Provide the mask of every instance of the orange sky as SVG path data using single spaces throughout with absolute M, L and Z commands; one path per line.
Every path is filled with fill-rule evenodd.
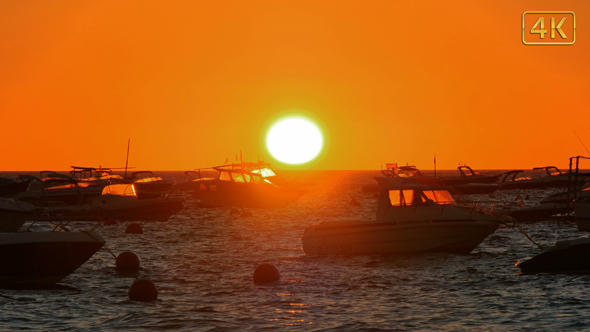
M 0 117 L 2 121 L 0 170 L 66 170 L 71 165 L 124 167 L 127 139 L 131 138 L 130 164 L 145 170 L 186 170 L 217 165 L 242 152 L 245 159 L 273 161 L 262 146 L 269 123 L 283 115 L 299 111 L 321 124 L 328 143 L 319 159 L 305 167 L 312 169 L 377 169 L 386 162 L 409 163 L 428 170 L 436 153 L 439 169 L 453 169 L 460 161 L 478 169 L 506 169 L 553 165 L 565 167 L 570 156 L 588 154 L 573 132 L 590 148 L 590 3 L 579 1 L 256 1 L 23 1 L 0 1 Z M 521 13 L 534 10 L 575 11 L 577 23 L 575 46 L 524 46 L 521 40 Z

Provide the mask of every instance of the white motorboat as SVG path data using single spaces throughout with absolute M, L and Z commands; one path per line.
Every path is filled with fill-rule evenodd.
M 466 209 L 458 206 L 446 187 L 422 185 L 410 179 L 382 177 L 377 177 L 380 189 L 376 220 L 366 221 L 345 221 L 323 222 L 308 228 L 302 237 L 303 247 L 307 255 L 338 254 L 374 254 L 424 252 L 431 251 L 468 254 L 498 228 L 500 222 L 506 221 L 508 217 L 481 212 L 477 209 Z
M 0 233 L 0 276 L 0 287 L 25 287 L 50 285 L 58 282 L 73 272 L 84 263 L 105 244 L 105 240 L 98 234 L 86 232 L 45 231 L 47 232 L 22 232 Z
M 199 200 L 199 206 L 204 207 L 229 207 L 233 206 L 243 208 L 277 208 L 284 207 L 298 200 L 305 192 L 305 190 L 281 187 L 271 182 L 269 179 L 276 176 L 270 167 L 270 164 L 262 162 L 252 163 L 230 164 L 213 167 L 212 170 L 218 173 L 217 178 L 202 178 L 195 181 L 199 183 L 199 189 L 195 191 L 195 195 Z

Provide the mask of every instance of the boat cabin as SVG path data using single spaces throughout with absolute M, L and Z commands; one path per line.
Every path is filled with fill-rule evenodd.
M 272 184 L 267 178 L 275 176 L 277 175 L 270 169 L 269 164 L 259 163 L 242 163 L 240 164 L 235 164 L 213 167 L 213 169 L 219 171 L 218 181 L 226 181 L 242 183 L 252 183 L 257 184 L 265 182 L 265 183 Z
M 442 205 L 457 204 L 448 190 L 444 189 L 401 189 L 399 190 L 389 190 L 389 200 L 391 206 L 407 206 L 430 205 L 435 204 Z

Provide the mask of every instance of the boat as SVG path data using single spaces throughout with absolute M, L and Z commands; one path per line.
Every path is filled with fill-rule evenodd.
M 444 178 L 431 177 L 424 174 L 414 165 L 398 166 L 397 163 L 388 163 L 385 170 L 380 171 L 385 177 L 398 178 L 412 178 L 418 182 L 425 184 L 443 186 L 447 186 L 451 193 L 467 195 L 476 194 L 487 194 L 492 193 L 500 188 L 498 184 L 494 183 L 489 183 L 486 181 L 492 181 L 488 178 L 482 181 L 480 172 L 474 172 L 469 166 L 460 166 L 459 170 L 464 178 L 475 176 L 469 179 L 479 179 L 472 181 L 467 181 L 463 180 L 459 181 L 457 177 L 442 177 Z M 380 188 L 378 183 L 374 184 L 365 185 L 361 188 L 361 192 L 366 193 L 379 192 Z
M 482 212 L 474 207 L 469 209 L 458 206 L 447 187 L 423 184 L 408 179 L 385 177 L 375 177 L 381 188 L 375 220 L 325 221 L 307 228 L 302 237 L 303 247 L 306 255 L 343 254 L 378 254 L 424 252 L 445 252 L 459 254 L 468 254 L 499 227 L 500 223 L 509 220 L 505 216 Z
M 65 174 L 53 173 L 48 173 L 47 176 L 41 179 L 30 175 L 20 175 L 21 179 L 30 181 L 26 191 L 15 196 L 16 199 L 28 202 L 35 205 L 46 206 L 58 204 L 64 205 L 79 205 L 89 201 L 94 198 L 100 196 L 104 186 L 94 181 L 78 181 Z
M 553 186 L 552 181 L 546 178 L 537 178 L 537 179 L 527 176 L 519 176 L 519 174 L 525 172 L 522 170 L 513 170 L 502 174 L 500 185 L 501 189 L 505 190 L 516 189 L 540 189 L 547 188 Z
M 587 186 L 577 190 L 573 190 L 576 192 L 571 192 L 568 194 L 567 190 L 563 192 L 555 193 L 544 198 L 539 202 L 542 204 L 546 203 L 561 204 L 569 202 L 573 202 L 575 198 L 576 199 L 590 198 L 590 187 Z
M 156 197 L 161 195 L 166 192 L 168 192 L 172 189 L 173 185 L 173 181 L 164 180 L 150 171 L 140 171 L 136 172 L 133 172 L 130 177 L 125 180 L 129 183 L 133 183 L 138 196 L 141 198 L 146 197 Z
M 106 185 L 110 184 L 125 183 L 124 179 L 120 175 L 114 174 L 112 169 L 108 168 L 101 167 L 97 168 L 91 167 L 71 166 L 70 177 L 75 180 L 81 182 L 95 182 L 99 184 Z
M 193 191 L 199 190 L 200 186 L 203 181 L 204 177 L 200 170 L 195 171 L 184 171 L 185 176 L 185 180 L 181 182 L 174 183 L 173 190 L 184 191 Z M 214 180 L 214 177 L 209 177 L 208 180 Z
M 95 198 L 88 204 L 80 205 L 47 207 L 47 213 L 50 215 L 49 220 L 54 220 L 58 219 L 88 221 L 103 220 L 112 219 L 124 221 L 166 221 L 173 215 L 181 210 L 183 206 L 183 199 L 179 197 L 166 197 L 162 196 L 154 197 L 138 197 L 134 184 L 112 184 L 104 187 L 100 196 Z
M 524 274 L 549 273 L 590 273 L 590 240 L 587 235 L 578 239 L 557 241 L 554 246 L 547 248 L 539 255 L 532 257 L 527 257 L 520 260 L 515 264 L 521 271 Z
M 381 170 L 382 175 L 386 177 L 399 178 L 405 178 L 418 176 L 422 175 L 419 169 L 414 165 L 410 165 L 400 166 L 396 163 L 386 163 L 386 168 Z M 373 183 L 361 186 L 361 192 L 366 193 L 377 193 L 381 190 L 378 183 Z
M 36 287 L 51 285 L 57 283 L 72 273 L 89 259 L 105 244 L 105 240 L 99 234 L 90 232 L 50 231 L 43 232 L 8 232 L 0 233 L 0 276 L 0 286 L 5 288 Z
M 20 180 L 20 181 L 13 180 L 8 178 L 0 177 L 0 197 L 13 197 L 20 193 L 25 191 L 29 184 L 29 182 Z
M 194 196 L 199 200 L 198 205 L 201 207 L 228 207 L 251 208 L 277 208 L 284 207 L 298 200 L 306 191 L 301 189 L 283 188 L 273 183 L 269 180 L 277 175 L 270 169 L 270 164 L 262 162 L 252 163 L 245 162 L 212 167 L 211 169 L 217 173 L 217 177 L 210 177 L 198 179 L 199 187 Z
M 25 202 L 20 201 L 10 198 L 0 198 L 0 232 L 15 232 L 19 230 L 26 221 L 35 220 L 39 214 L 44 213 L 44 209 Z
M 537 221 L 553 219 L 554 216 L 564 216 L 573 211 L 573 206 L 570 204 L 563 204 L 548 203 L 544 204 L 539 204 L 531 206 L 524 206 L 510 211 L 509 216 L 513 218 L 518 222 Z
M 484 175 L 480 172 L 474 171 L 471 167 L 463 165 L 463 166 L 456 167 L 460 173 L 460 176 L 444 177 L 437 177 L 436 180 L 440 182 L 444 185 L 451 186 L 455 186 L 473 183 L 481 183 L 488 184 L 497 182 L 501 175 L 502 174 L 492 175 Z

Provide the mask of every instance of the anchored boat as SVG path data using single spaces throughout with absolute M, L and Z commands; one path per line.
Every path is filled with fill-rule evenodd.
M 0 233 L 0 276 L 0 287 L 26 287 L 51 285 L 58 282 L 73 272 L 90 258 L 105 244 L 105 240 L 97 233 L 85 232 L 51 231 L 45 232 L 22 232 Z
M 210 177 L 199 179 L 199 188 L 195 193 L 201 207 L 228 207 L 233 206 L 243 208 L 249 207 L 254 208 L 273 208 L 284 207 L 300 198 L 305 192 L 305 190 L 284 188 L 272 183 L 269 179 L 277 175 L 270 169 L 270 164 L 262 162 L 256 163 L 247 163 L 231 164 L 214 167 L 211 169 L 219 173 L 215 179 Z
M 378 203 L 376 220 L 366 221 L 345 221 L 323 222 L 308 228 L 302 237 L 303 247 L 307 255 L 338 254 L 374 254 L 424 252 L 432 251 L 465 254 L 469 253 L 498 228 L 500 222 L 508 220 L 505 216 L 484 213 L 476 209 L 466 209 L 458 206 L 446 187 L 426 185 L 402 178 L 376 177 L 381 189 Z

